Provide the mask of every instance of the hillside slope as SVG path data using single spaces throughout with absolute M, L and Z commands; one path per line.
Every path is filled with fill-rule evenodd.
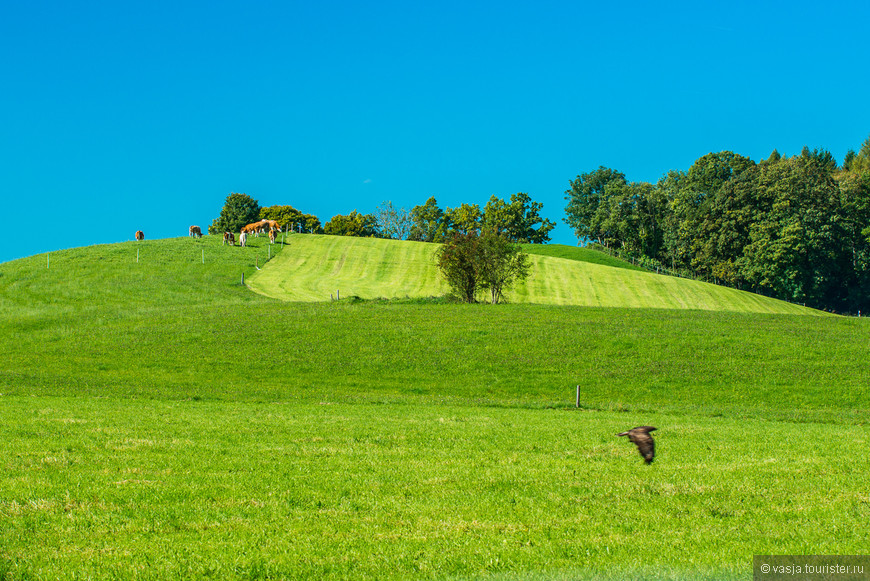
M 356 296 L 367 299 L 438 296 L 450 290 L 439 276 L 434 257 L 438 245 L 416 242 L 317 235 L 292 236 L 289 248 L 249 279 L 248 284 L 253 291 L 281 300 L 310 302 L 327 301 L 336 296 Z M 750 293 L 706 283 L 588 262 L 543 255 L 530 255 L 532 268 L 529 278 L 507 293 L 508 302 L 559 305 L 642 308 L 689 309 L 762 313 L 821 314 L 817 311 Z

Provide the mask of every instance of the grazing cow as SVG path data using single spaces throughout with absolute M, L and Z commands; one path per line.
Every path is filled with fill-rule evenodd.
M 258 236 L 262 233 L 265 234 L 267 228 L 271 230 L 280 230 L 280 226 L 277 221 L 264 219 L 254 223 L 249 224 L 243 227 L 241 231 Z
M 137 230 L 135 234 L 135 238 L 137 241 L 141 241 L 144 240 L 144 234 L 141 230 Z
M 247 232 L 241 232 L 239 238 L 240 246 L 245 247 L 246 247 L 247 236 Z
M 269 239 L 271 244 L 275 243 L 276 236 L 276 232 L 274 229 L 270 229 L 269 234 Z
M 202 232 L 199 226 L 193 225 L 189 227 L 189 236 L 194 237 L 202 237 Z
M 235 244 L 235 238 L 234 233 L 230 232 L 226 232 L 224 233 L 223 242 L 224 244 L 228 244 L 232 246 L 236 245 Z

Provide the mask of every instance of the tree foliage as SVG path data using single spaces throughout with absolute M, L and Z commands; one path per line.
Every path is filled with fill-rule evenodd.
M 258 221 L 260 214 L 260 207 L 257 201 L 248 195 L 241 193 L 230 193 L 227 198 L 224 205 L 219 215 L 208 228 L 209 234 L 220 234 L 224 232 L 239 232 L 243 226 Z
M 509 203 L 492 195 L 483 212 L 481 223 L 482 227 L 504 236 L 512 242 L 533 243 L 544 243 L 550 240 L 549 233 L 555 227 L 555 223 L 540 216 L 543 204 L 533 201 L 527 193 L 518 193 L 512 195 Z
M 435 196 L 428 198 L 425 204 L 416 206 L 411 210 L 411 219 L 412 223 L 410 235 L 411 240 L 427 242 L 438 242 L 443 241 L 449 230 L 449 220 L 446 218 L 445 213 L 438 205 Z
M 596 241 L 600 243 L 605 243 L 605 236 L 601 226 L 603 215 L 599 218 L 599 212 L 604 212 L 602 205 L 606 195 L 606 189 L 608 185 L 627 185 L 626 175 L 612 169 L 600 166 L 597 170 L 579 175 L 570 184 L 570 189 L 566 191 L 567 206 L 565 222 L 574 229 L 576 237 L 581 241 Z
M 504 292 L 512 286 L 515 282 L 525 280 L 529 274 L 530 266 L 528 255 L 523 252 L 520 245 L 512 243 L 507 237 L 499 235 L 486 229 L 480 236 L 477 247 L 478 251 L 479 272 L 480 288 L 489 292 L 491 304 L 496 304 L 504 298 Z
M 324 227 L 324 234 L 335 235 L 367 237 L 375 237 L 379 236 L 376 216 L 369 214 L 361 214 L 357 210 L 353 210 L 349 215 L 338 215 L 334 216 L 328 221 Z
M 504 299 L 504 293 L 513 283 L 525 279 L 529 273 L 529 259 L 519 245 L 512 243 L 506 236 L 486 229 L 482 234 L 453 232 L 436 253 L 437 263 L 442 275 L 453 291 L 462 301 L 470 303 L 477 302 L 479 291 L 488 291 L 490 303 L 495 304 Z
M 388 238 L 402 240 L 408 237 L 411 231 L 412 223 L 411 215 L 408 210 L 404 208 L 396 209 L 393 205 L 391 201 L 385 201 L 377 209 L 375 214 L 378 230 L 383 237 Z
M 308 214 L 304 214 L 292 206 L 288 205 L 274 205 L 260 209 L 260 219 L 276 220 L 284 231 L 288 230 L 299 233 L 323 233 L 320 221 L 316 216 Z
M 627 181 L 622 173 L 605 167 L 577 177 L 566 192 L 566 219 L 581 242 L 593 241 L 649 263 L 718 282 L 823 309 L 851 312 L 870 308 L 870 137 L 857 153 L 850 151 L 841 168 L 827 150 L 804 148 L 798 156 L 785 157 L 776 150 L 761 163 L 728 151 L 706 154 L 685 171 L 671 170 L 654 185 Z
M 445 212 L 445 218 L 447 223 L 451 224 L 455 232 L 462 234 L 480 233 L 479 232 L 481 226 L 482 212 L 478 204 L 472 204 L 462 203 L 458 208 L 448 208 Z

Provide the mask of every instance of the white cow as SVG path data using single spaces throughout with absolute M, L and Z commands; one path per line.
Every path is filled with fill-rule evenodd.
M 247 233 L 243 232 L 241 232 L 239 238 L 240 246 L 245 247 L 246 247 Z

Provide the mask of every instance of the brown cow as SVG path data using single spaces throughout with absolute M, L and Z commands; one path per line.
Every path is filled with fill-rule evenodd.
M 198 226 L 193 225 L 189 227 L 189 236 L 194 237 L 202 237 L 202 233 L 200 227 Z
M 276 236 L 276 232 L 274 229 L 270 229 L 269 232 L 269 239 L 271 244 L 275 243 Z
M 230 232 L 226 232 L 224 233 L 223 242 L 224 244 L 228 244 L 232 246 L 236 245 L 235 244 L 235 238 L 234 233 Z
M 277 221 L 265 219 L 254 223 L 249 224 L 243 227 L 241 231 L 257 236 L 261 233 L 265 233 L 267 228 L 270 230 L 280 230 L 280 226 Z
M 141 241 L 144 240 L 144 234 L 141 230 L 137 230 L 135 234 L 135 238 L 137 241 Z
M 259 223 L 251 223 L 253 224 L 249 224 L 242 227 L 241 232 L 248 234 L 252 234 L 256 233 L 257 229 L 258 229 Z

